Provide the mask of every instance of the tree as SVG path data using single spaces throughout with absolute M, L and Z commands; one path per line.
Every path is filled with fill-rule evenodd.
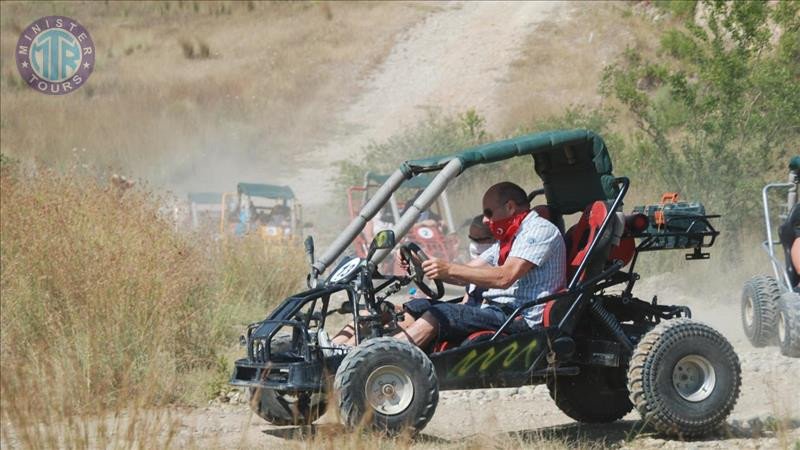
M 709 210 L 723 212 L 722 225 L 727 231 L 743 232 L 760 215 L 758 190 L 768 180 L 785 173 L 789 157 L 800 149 L 800 3 L 787 1 L 772 5 L 765 2 L 746 1 L 738 2 L 704 1 L 683 10 L 688 19 L 685 23 L 669 26 L 661 37 L 658 57 L 647 59 L 636 49 L 628 49 L 619 65 L 606 68 L 601 88 L 602 92 L 621 101 L 636 120 L 638 131 L 631 138 L 632 160 L 627 162 L 650 176 L 664 189 L 676 190 L 703 200 Z

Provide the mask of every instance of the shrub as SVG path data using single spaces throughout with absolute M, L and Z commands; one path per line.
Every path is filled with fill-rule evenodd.
M 80 427 L 84 418 L 122 410 L 135 414 L 138 410 L 168 403 L 204 400 L 191 397 L 200 391 L 213 396 L 227 377 L 231 367 L 225 356 L 244 324 L 262 317 L 265 311 L 299 285 L 303 278 L 302 252 L 298 249 L 267 250 L 257 238 L 223 241 L 179 233 L 158 211 L 165 200 L 136 187 L 122 191 L 87 174 L 40 171 L 36 177 L 22 176 L 15 163 L 4 158 L 0 175 L 0 263 L 3 272 L 0 281 L 0 327 L 4 336 L 0 344 L 1 404 L 4 437 L 10 431 L 32 446 L 84 446 L 69 439 L 83 439 Z M 171 425 L 155 416 L 153 420 L 143 420 L 123 438 L 148 440 L 149 426 L 164 431 Z M 120 431 L 100 429 L 98 440 L 106 439 Z

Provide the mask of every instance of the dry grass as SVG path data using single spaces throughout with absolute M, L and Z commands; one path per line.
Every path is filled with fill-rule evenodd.
M 158 211 L 163 201 L 140 188 L 123 192 L 76 169 L 64 175 L 42 170 L 32 177 L 19 174 L 17 166 L 4 164 L 0 178 L 0 226 L 2 230 L 0 298 L 2 338 L 0 357 L 3 438 L 30 448 L 113 446 L 160 447 L 171 439 L 174 422 L 153 408 L 172 403 L 203 402 L 222 388 L 231 370 L 226 355 L 243 323 L 257 319 L 300 284 L 304 268 L 300 249 L 273 249 L 266 252 L 258 239 L 228 242 L 217 246 L 201 237 L 178 234 Z
M 244 179 L 265 180 L 285 175 L 293 157 L 314 145 L 329 130 L 330 118 L 356 90 L 360 78 L 386 55 L 397 34 L 426 15 L 432 5 L 395 3 L 384 4 L 368 3 L 154 2 L 16 3 L 2 2 L 0 92 L 3 96 L 0 151 L 9 156 L 38 159 L 55 168 L 68 163 L 71 149 L 85 149 L 86 158 L 101 166 L 114 166 L 129 174 L 146 175 L 151 183 L 179 190 L 223 190 Z M 15 44 L 22 29 L 39 16 L 59 13 L 78 19 L 91 32 L 98 55 L 96 68 L 87 84 L 73 94 L 57 97 L 36 94 L 20 81 L 13 58 Z M 31 110 L 48 120 L 31 127 Z
M 508 83 L 504 86 L 502 98 L 506 99 L 504 111 L 499 129 L 511 130 L 564 113 L 568 107 L 575 105 L 594 107 L 614 107 L 619 106 L 600 95 L 598 88 L 605 67 L 613 64 L 626 48 L 635 46 L 647 54 L 653 54 L 658 43 L 657 24 L 640 14 L 641 6 L 618 2 L 579 2 L 568 12 L 569 18 L 540 24 L 530 36 L 522 48 L 522 56 L 511 66 Z M 622 118 L 622 122 L 618 123 L 614 131 L 628 130 L 633 123 Z

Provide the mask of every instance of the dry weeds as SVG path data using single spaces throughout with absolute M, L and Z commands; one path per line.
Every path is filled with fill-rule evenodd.
M 228 352 L 245 322 L 257 319 L 297 287 L 304 270 L 300 248 L 267 249 L 260 240 L 214 241 L 200 236 L 179 234 L 160 212 L 164 200 L 136 187 L 123 191 L 76 168 L 65 175 L 40 170 L 35 176 L 20 175 L 17 166 L 4 164 L 0 178 L 0 226 L 2 230 L 0 298 L 2 339 L 0 346 L 2 437 L 31 448 L 113 446 L 161 447 L 170 443 L 172 422 L 153 408 L 167 404 L 203 402 L 223 388 L 231 367 Z

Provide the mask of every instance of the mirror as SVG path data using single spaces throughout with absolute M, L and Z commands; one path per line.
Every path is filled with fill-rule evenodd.
M 394 247 L 396 242 L 395 239 L 395 233 L 391 230 L 383 230 L 376 234 L 372 242 L 371 242 L 368 254 L 367 259 L 370 259 L 376 250 L 383 249 L 390 249 Z

